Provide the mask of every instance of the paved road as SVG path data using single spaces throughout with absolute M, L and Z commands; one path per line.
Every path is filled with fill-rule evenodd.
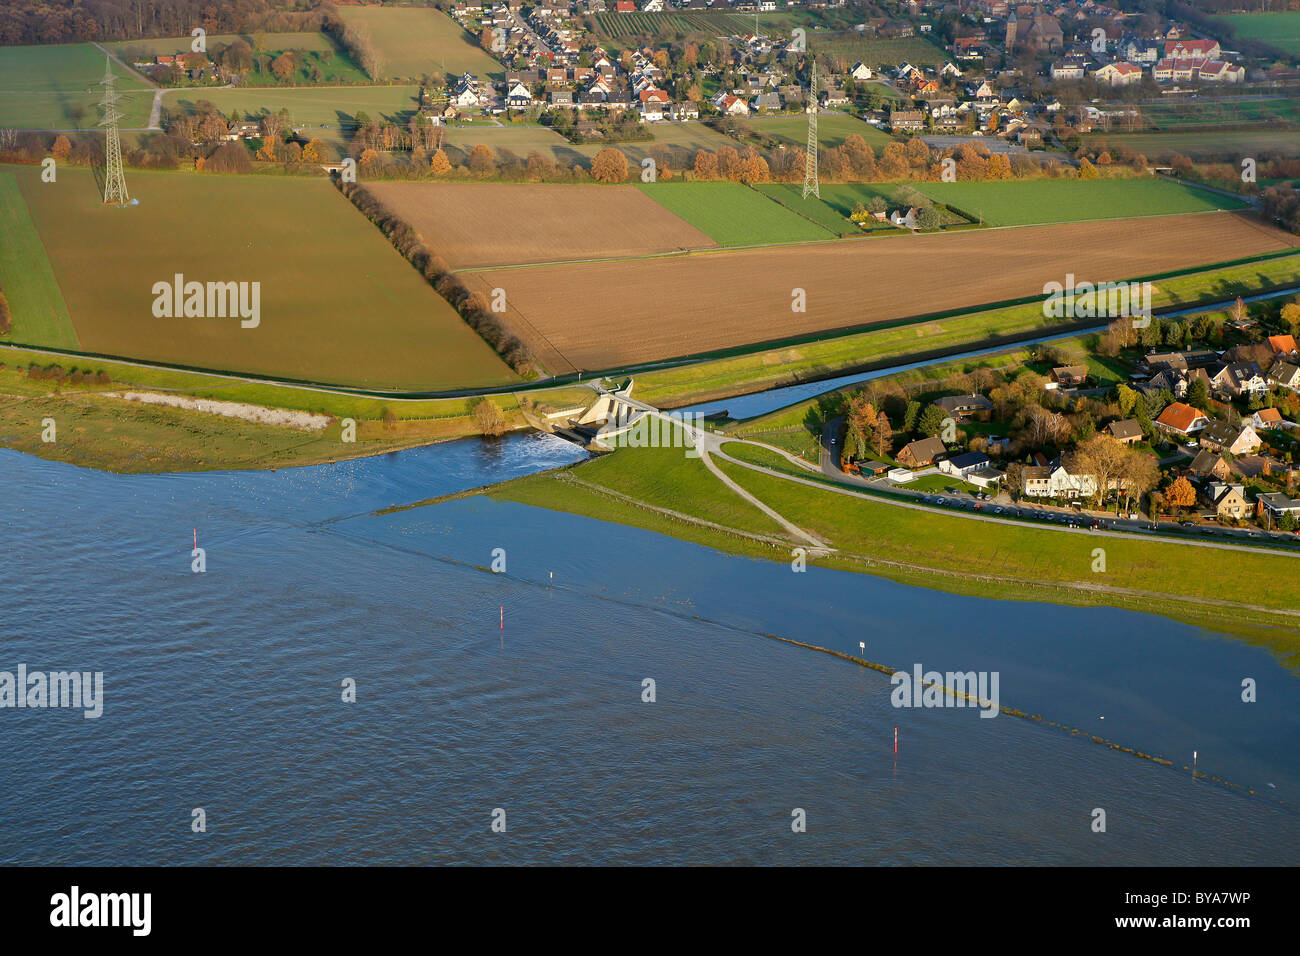
M 129 73 L 139 78 L 154 90 L 149 125 L 144 131 L 161 131 L 160 121 L 162 98 L 164 90 L 148 76 L 123 61 L 113 52 L 98 43 L 94 43 L 93 45 Z

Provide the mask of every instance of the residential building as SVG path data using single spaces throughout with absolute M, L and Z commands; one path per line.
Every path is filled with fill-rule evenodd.
M 1084 385 L 1088 377 L 1088 370 L 1086 365 L 1076 365 L 1053 368 L 1050 374 L 1050 380 L 1060 387 L 1078 387 Z
M 958 423 L 963 423 L 974 420 L 987 421 L 994 407 L 992 401 L 983 395 L 975 394 L 954 396 L 945 396 L 932 403 L 940 408 Z
M 961 478 L 991 466 L 991 462 L 987 455 L 977 452 L 966 452 L 938 462 L 938 467 L 941 472 Z
M 1295 391 L 1300 391 L 1300 367 L 1295 364 L 1286 362 L 1277 362 L 1272 366 L 1267 377 L 1270 384 Z
M 1226 460 L 1219 453 L 1203 448 L 1195 457 L 1188 469 L 1190 476 L 1195 479 L 1215 478 L 1224 481 L 1230 474 L 1231 470 Z
M 938 436 L 913 441 L 908 444 L 896 455 L 896 459 L 900 464 L 913 469 L 927 466 L 946 456 L 946 448 L 943 442 Z
M 1200 432 L 1199 440 L 1201 447 L 1235 455 L 1245 455 L 1256 451 L 1262 443 L 1251 424 L 1235 425 L 1219 419 L 1207 424 Z
M 1258 431 L 1281 428 L 1285 423 L 1278 408 L 1265 408 L 1257 411 L 1250 417 L 1250 425 Z
M 1143 433 L 1140 424 L 1134 419 L 1112 421 L 1106 428 L 1107 433 L 1121 444 L 1129 445 L 1142 441 Z
M 1206 498 L 1219 518 L 1242 519 L 1250 514 L 1250 506 L 1246 499 L 1244 484 L 1227 484 L 1220 482 L 1210 482 L 1206 489 Z
M 1156 425 L 1170 432 L 1185 436 L 1201 431 L 1210 421 L 1207 415 L 1198 409 L 1181 402 L 1174 402 L 1165 408 L 1155 422 Z

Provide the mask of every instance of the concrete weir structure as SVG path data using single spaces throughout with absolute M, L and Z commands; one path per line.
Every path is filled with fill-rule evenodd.
M 550 412 L 543 417 L 547 429 L 586 447 L 603 451 L 613 450 L 611 442 L 624 435 L 625 443 L 633 447 L 663 446 L 693 448 L 691 429 L 678 427 L 673 416 L 666 415 L 655 408 L 630 397 L 635 380 L 629 378 L 625 384 L 611 388 L 602 381 L 587 384 L 594 393 L 593 401 L 584 406 L 575 406 Z

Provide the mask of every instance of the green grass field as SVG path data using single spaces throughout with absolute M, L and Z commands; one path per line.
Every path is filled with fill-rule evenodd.
M 1292 54 L 1300 54 L 1300 11 L 1284 11 L 1280 12 L 1223 15 L 1217 18 L 1233 25 L 1240 37 L 1259 41 Z
M 227 115 L 234 109 L 247 117 L 288 109 L 291 125 L 334 128 L 355 126 L 357 113 L 364 112 L 374 121 L 388 120 L 404 124 L 417 107 L 418 86 L 357 86 L 320 88 L 266 88 L 201 90 L 181 89 L 167 92 L 164 97 L 164 110 L 192 111 L 197 100 L 206 99 Z
M 368 32 L 379 55 L 379 74 L 382 79 L 417 79 L 422 76 L 459 75 L 469 71 L 483 79 L 501 79 L 505 68 L 477 45 L 477 39 L 446 15 L 430 7 L 342 7 L 339 12 L 346 24 Z
M 89 43 L 64 45 L 0 47 L 0 128 L 74 130 L 97 127 L 101 115 L 97 107 L 103 89 L 98 85 L 105 72 L 106 57 Z M 113 63 L 113 72 L 118 78 L 117 89 L 122 94 L 118 105 L 123 115 L 121 128 L 141 128 L 147 125 L 153 95 L 147 84 L 135 74 Z
M 833 189 L 829 184 L 820 186 L 821 199 L 815 196 L 802 197 L 802 186 L 790 184 L 766 183 L 757 185 L 757 189 L 777 202 L 797 213 L 816 222 L 836 235 L 847 236 L 863 234 L 863 229 L 846 218 L 852 210 L 852 203 L 848 204 L 847 212 L 842 208 L 842 204 L 832 201 Z
M 84 351 L 198 367 L 379 388 L 428 389 L 507 383 L 516 377 L 365 218 L 324 180 L 128 171 L 126 183 L 139 204 L 125 209 L 101 205 L 91 173 L 77 169 L 60 170 L 57 186 L 42 184 L 36 167 L 12 168 L 46 251 Z M 191 282 L 260 282 L 260 326 L 242 329 L 238 318 L 155 318 L 153 284 L 171 281 L 176 273 Z
M 662 205 L 724 246 L 735 246 L 831 239 L 833 234 L 828 230 L 801 217 L 756 191 L 738 183 L 714 182 L 670 183 L 638 186 Z
M 1104 219 L 1117 219 L 1242 208 L 1245 203 L 1209 192 L 1162 180 L 1148 179 L 1117 179 L 1113 180 L 1035 180 L 991 182 L 917 183 L 917 189 L 936 200 L 983 218 L 986 224 L 1005 226 Z
M 1105 144 L 1114 147 L 1124 146 L 1147 157 L 1150 161 L 1167 161 L 1178 153 L 1194 160 L 1235 160 L 1248 156 L 1257 158 L 1265 154 L 1276 153 L 1287 156 L 1300 156 L 1300 136 L 1293 130 L 1252 129 L 1227 131 L 1217 130 L 1190 132 L 1161 132 L 1126 134 L 1104 133 L 1089 134 L 1083 138 L 1089 147 Z
M 44 249 L 32 222 L 14 174 L 6 169 L 0 169 L 0 234 L 5 238 L 0 244 L 0 283 L 9 305 L 13 328 L 3 342 L 39 343 L 59 348 L 79 349 L 78 338 Z M 46 184 L 48 188 L 55 188 L 56 184 Z
M 822 149 L 841 146 L 850 135 L 859 134 L 868 145 L 878 150 L 893 139 L 890 135 L 873 126 L 845 113 L 832 112 L 820 114 L 818 118 L 818 141 Z M 805 148 L 807 141 L 808 117 L 803 113 L 789 115 L 749 117 L 746 121 L 755 131 L 774 138 L 787 144 Z

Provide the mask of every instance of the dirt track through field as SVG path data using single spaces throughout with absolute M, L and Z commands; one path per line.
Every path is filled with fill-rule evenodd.
M 1272 228 L 1247 213 L 1204 214 L 808 244 L 767 249 L 730 250 L 636 261 L 577 263 L 466 273 L 463 278 L 472 290 L 505 289 L 509 319 L 554 372 L 608 368 L 922 315 L 1043 294 L 1044 285 L 1074 273 L 1077 281 L 1115 281 L 1216 263 L 1300 245 L 1300 239 Z M 807 312 L 792 312 L 792 295 L 796 287 L 806 292 Z
M 565 260 L 649 255 L 679 250 L 717 247 L 713 240 L 632 186 L 507 184 L 379 183 L 366 185 L 374 195 L 424 237 L 426 245 L 456 269 Z

